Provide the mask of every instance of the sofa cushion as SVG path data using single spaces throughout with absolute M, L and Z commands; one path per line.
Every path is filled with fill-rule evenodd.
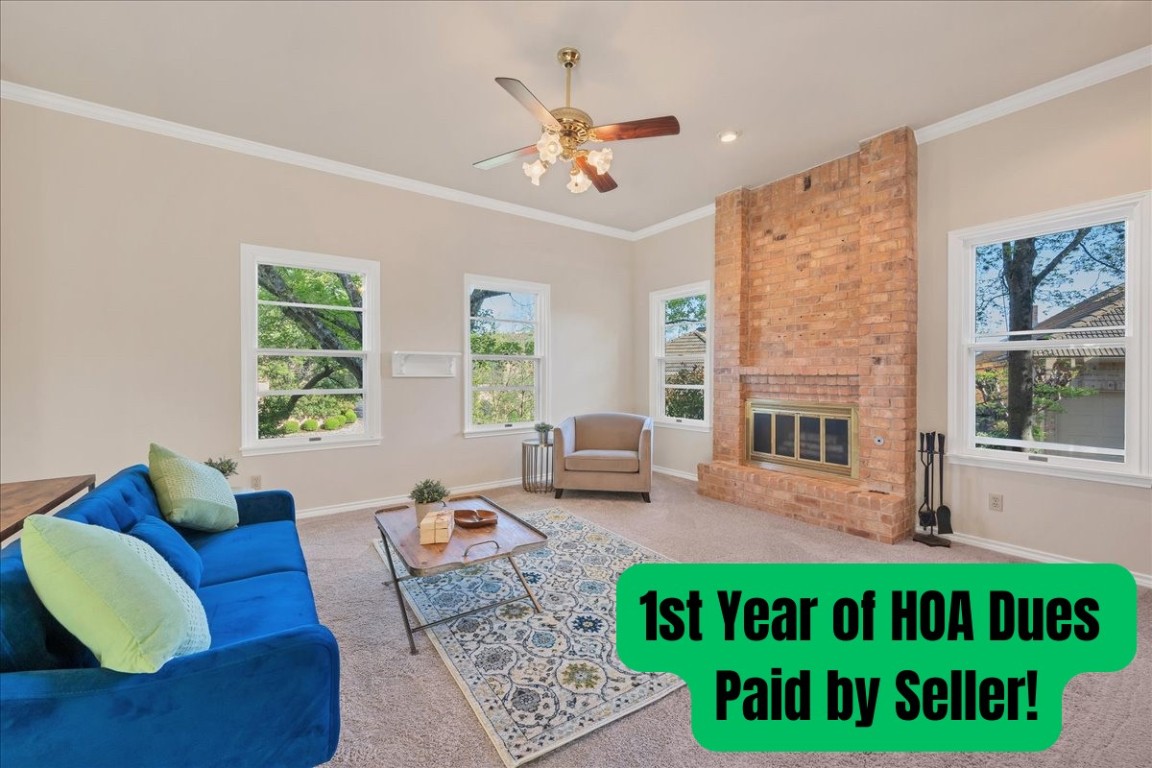
M 640 468 L 638 452 L 634 450 L 597 450 L 590 449 L 576 451 L 568 455 L 564 460 L 564 469 L 571 471 L 590 471 L 605 472 L 638 473 Z
M 294 521 L 278 521 L 246 525 L 224 532 L 213 534 L 190 531 L 187 536 L 188 542 L 201 558 L 203 565 L 201 588 L 224 582 L 248 578 L 265 574 L 286 571 L 306 572 L 306 567 Z
M 217 470 L 202 463 L 184 457 L 156 444 L 151 444 L 149 454 L 149 474 L 157 495 L 161 512 L 168 522 L 193 530 L 220 531 L 236 527 L 238 520 L 237 503 L 225 477 Z
M 97 526 L 49 516 L 34 516 L 25 521 L 21 543 L 27 573 L 38 597 L 51 614 L 94 653 L 102 666 L 120 672 L 156 672 L 170 658 L 207 649 L 211 641 L 204 609 L 196 595 L 155 550 L 141 540 Z
M 203 569 L 203 563 L 201 557 L 173 527 L 157 516 L 147 515 L 127 531 L 128 534 L 145 542 L 160 554 L 193 591 L 200 586 Z
M 279 572 L 203 587 L 198 594 L 203 603 L 212 635 L 212 644 L 214 648 L 302 626 L 318 623 L 313 596 L 307 574 L 302 572 Z

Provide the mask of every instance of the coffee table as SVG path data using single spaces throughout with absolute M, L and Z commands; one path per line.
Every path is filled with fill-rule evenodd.
M 497 525 L 479 528 L 464 528 L 457 525 L 449 542 L 441 544 L 420 545 L 414 507 L 409 504 L 384 508 L 375 513 L 375 519 L 383 540 L 386 557 L 409 641 L 411 654 L 417 654 L 413 633 L 477 612 L 520 600 L 529 599 L 538 613 L 540 606 L 514 560 L 515 555 L 545 547 L 547 543 L 546 535 L 485 497 L 476 495 L 451 498 L 446 505 L 449 509 L 479 509 L 495 511 L 497 518 Z M 402 581 L 439 574 L 498 559 L 507 559 L 523 587 L 525 594 L 494 602 L 435 621 L 413 626 L 410 620 L 400 587 Z M 404 576 L 397 576 L 393 555 L 394 550 L 409 573 Z

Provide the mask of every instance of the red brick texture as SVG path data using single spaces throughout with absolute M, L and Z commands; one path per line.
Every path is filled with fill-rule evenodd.
M 916 218 L 916 145 L 912 130 L 902 128 L 862 142 L 857 153 L 759 188 L 735 190 L 717 198 L 715 228 L 713 462 L 698 465 L 700 493 L 889 543 L 911 535 L 915 521 L 916 339 L 917 283 Z M 858 414 L 859 479 L 817 476 L 802 470 L 763 467 L 747 463 L 744 402 L 749 398 L 856 405 Z

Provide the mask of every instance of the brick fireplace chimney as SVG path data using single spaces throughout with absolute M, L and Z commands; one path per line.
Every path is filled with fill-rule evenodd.
M 699 491 L 706 495 L 889 543 L 910 535 L 915 525 L 916 347 L 917 258 L 916 241 L 916 146 L 912 130 L 903 127 L 860 143 L 859 152 L 759 188 L 735 190 L 717 198 L 715 219 L 713 461 L 698 465 Z M 823 475 L 803 468 L 750 461 L 744 404 L 753 399 L 856 407 L 858 478 Z

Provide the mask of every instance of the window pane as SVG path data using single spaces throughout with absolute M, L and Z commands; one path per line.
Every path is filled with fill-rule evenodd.
M 504 391 L 498 390 L 472 390 L 472 422 L 477 425 L 511 424 L 535 421 L 535 391 L 525 390 Z
M 503 355 L 521 355 L 530 356 L 535 354 L 535 325 L 531 324 L 503 322 L 484 320 L 472 320 L 470 336 L 471 350 L 473 354 Z
M 358 357 L 345 358 L 262 355 L 257 357 L 258 385 L 261 390 L 341 389 L 357 389 L 362 387 L 363 360 Z
M 524 293 L 476 288 L 469 293 L 470 307 L 470 316 L 476 318 L 488 318 L 513 321 L 533 321 L 537 319 L 536 298 L 535 293 Z
M 363 303 L 364 275 L 359 273 L 344 273 L 262 264 L 257 267 L 257 274 L 260 300 L 344 307 L 361 307 Z
M 667 300 L 664 304 L 664 331 L 665 353 L 669 355 L 703 355 L 706 348 L 706 296 L 701 294 L 693 296 Z
M 665 361 L 663 366 L 664 374 L 664 383 L 670 385 L 704 385 L 704 364 L 700 361 L 680 361 L 671 359 Z
M 472 367 L 472 385 L 477 387 L 483 386 L 535 387 L 536 363 L 532 360 L 473 360 Z
M 262 348 L 291 349 L 323 349 L 362 350 L 362 312 L 351 310 L 303 308 L 265 305 L 258 306 L 258 345 Z
M 699 420 L 704 420 L 704 392 L 700 389 L 689 389 L 667 388 L 664 390 L 665 404 L 665 413 L 666 417 Z
M 364 433 L 363 418 L 364 411 L 362 398 L 356 395 L 332 396 L 309 395 L 305 396 L 272 396 L 260 397 L 258 401 L 259 438 L 297 437 L 313 433 L 320 435 L 338 434 L 343 435 L 360 435 Z
M 979 353 L 975 358 L 975 421 L 977 440 L 981 437 L 1063 444 L 1075 446 L 1120 449 L 1125 448 L 1125 350 L 1105 347 L 1088 351 L 1066 350 L 1047 350 Z M 1024 450 L 1023 446 L 999 446 L 1007 450 Z
M 975 331 L 977 336 L 1001 338 L 1011 331 L 1046 331 L 1063 328 L 1083 328 L 1125 325 L 1124 285 L 1126 250 L 1126 227 L 1123 221 L 1096 226 L 1059 232 L 976 247 L 975 267 Z

